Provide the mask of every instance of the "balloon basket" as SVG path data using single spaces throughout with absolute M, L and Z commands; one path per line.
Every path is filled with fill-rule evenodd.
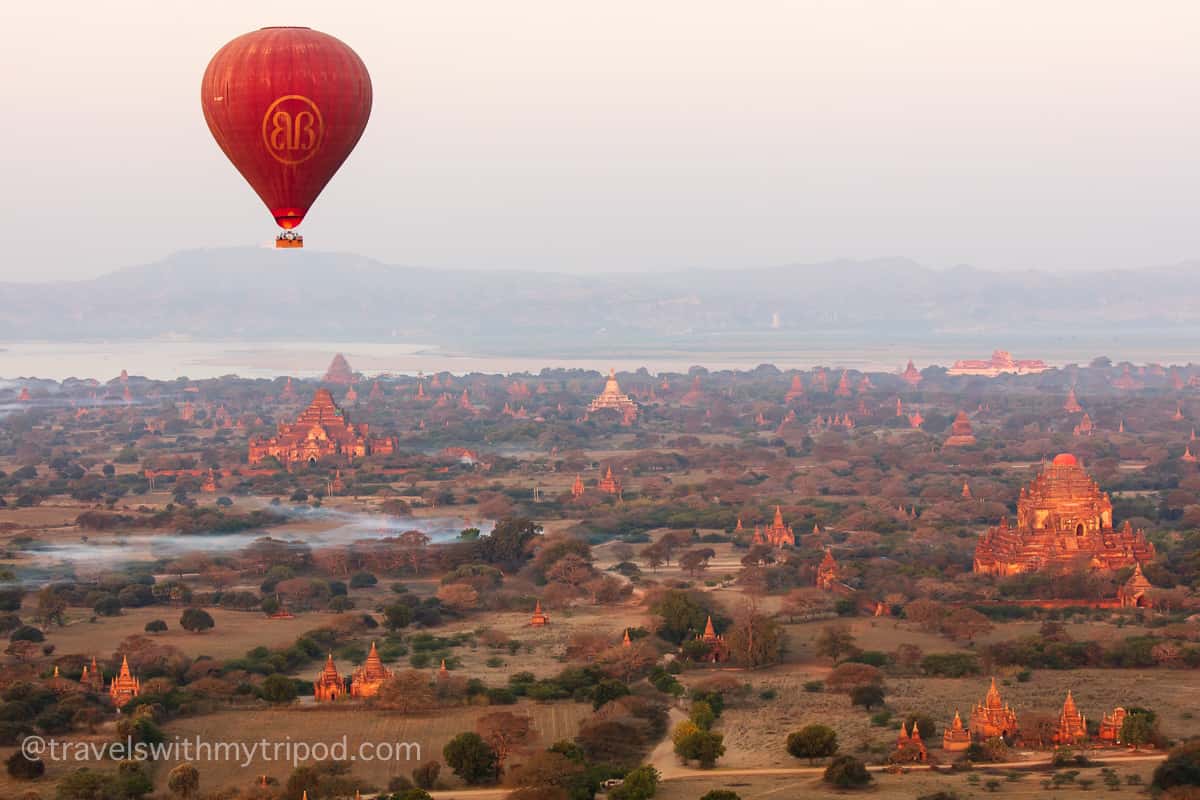
M 288 249 L 303 248 L 303 236 L 292 231 L 285 231 L 277 236 L 275 246 L 278 249 Z

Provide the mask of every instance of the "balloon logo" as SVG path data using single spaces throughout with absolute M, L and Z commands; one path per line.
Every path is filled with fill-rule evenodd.
M 303 239 L 294 230 L 303 220 L 319 195 L 353 150 L 366 127 L 372 104 L 372 85 L 365 65 L 354 51 L 335 37 L 306 28 L 266 28 L 237 37 L 219 50 L 208 64 L 201 84 L 201 102 L 206 122 L 220 148 L 263 201 L 279 226 L 286 232 L 277 239 L 277 247 L 301 247 Z
M 279 162 L 285 164 L 299 164 L 314 156 L 320 146 L 324 125 L 320 111 L 311 99 L 298 95 L 288 95 L 278 99 L 269 106 L 263 118 L 262 128 L 263 138 L 269 153 Z

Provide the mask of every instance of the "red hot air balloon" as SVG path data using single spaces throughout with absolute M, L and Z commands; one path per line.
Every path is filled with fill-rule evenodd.
M 201 99 L 206 122 L 221 149 L 261 198 L 285 233 L 276 240 L 279 247 L 302 247 L 302 238 L 292 231 L 303 220 L 314 201 L 356 145 L 365 128 L 372 106 L 372 86 L 366 67 L 354 51 L 334 37 L 303 27 L 270 27 L 237 37 L 219 50 L 209 63 L 202 80 Z

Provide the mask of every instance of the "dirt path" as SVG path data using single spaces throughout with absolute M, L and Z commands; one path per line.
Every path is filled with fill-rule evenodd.
M 765 768 L 717 768 L 706 770 L 680 765 L 674 752 L 673 745 L 669 736 L 648 755 L 647 762 L 660 771 L 662 781 L 733 777 L 778 776 L 814 777 L 824 774 L 825 766 L 787 768 L 783 767 Z M 438 800 L 500 800 L 513 790 L 509 788 L 486 788 L 437 791 L 430 793 Z M 1166 753 L 1137 753 L 1119 754 L 1113 753 L 1096 760 L 1101 763 L 1159 761 L 1166 758 Z M 1045 766 L 1051 762 L 1051 756 L 1036 759 L 979 765 L 978 769 L 1015 769 Z M 680 710 L 672 707 L 670 714 L 670 729 L 688 717 Z M 928 771 L 934 769 L 929 765 L 911 765 L 907 769 L 914 771 Z M 867 770 L 874 772 L 885 772 L 888 768 L 882 765 L 868 765 Z

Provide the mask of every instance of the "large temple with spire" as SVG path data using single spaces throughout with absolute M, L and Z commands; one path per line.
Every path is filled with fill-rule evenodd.
M 280 425 L 276 436 L 268 438 L 255 438 L 250 441 L 248 459 L 251 466 L 273 456 L 284 466 L 307 463 L 314 464 L 327 457 L 335 457 L 348 462 L 364 456 L 393 453 L 396 447 L 395 438 L 371 436 L 367 423 L 353 423 L 337 404 L 328 390 L 323 388 L 317 390 L 311 403 L 294 423 Z
M 109 690 L 109 696 L 115 706 L 120 707 L 141 694 L 141 684 L 139 679 L 133 676 L 129 665 L 127 656 L 123 656 L 121 666 L 118 673 L 111 682 Z
M 384 682 L 393 676 L 392 671 L 385 667 L 377 651 L 375 642 L 372 642 L 368 655 L 363 665 L 354 670 L 351 676 L 350 694 L 352 698 L 359 699 L 374 697 L 379 691 Z
M 332 653 L 329 653 L 323 669 L 313 681 L 315 702 L 332 702 L 343 698 L 346 694 L 345 684 L 333 661 Z
M 1119 531 L 1113 527 L 1111 499 L 1096 484 L 1072 454 L 1060 454 L 1021 492 L 1018 500 L 1016 526 L 1010 527 L 1006 519 L 984 533 L 977 543 L 974 564 L 974 572 L 999 576 L 1040 571 L 1068 571 L 1079 567 L 1114 570 L 1152 561 L 1156 551 L 1141 531 L 1133 531 L 1128 521 Z
M 766 545 L 777 548 L 787 546 L 794 547 L 796 543 L 796 537 L 792 528 L 784 523 L 781 507 L 777 506 L 772 524 L 764 529 L 756 526 L 752 541 L 753 545 Z
M 974 706 L 970 715 L 968 728 L 972 736 L 980 740 L 999 738 L 1010 740 L 1015 739 L 1019 731 L 1019 727 L 1016 713 L 1002 699 L 994 678 L 983 701 Z
M 615 375 L 615 370 L 610 370 L 610 374 L 601 393 L 591 401 L 588 407 L 589 414 L 607 411 L 612 412 L 620 416 L 622 424 L 627 425 L 631 424 L 637 419 L 638 409 L 636 403 L 626 394 L 622 392 Z

